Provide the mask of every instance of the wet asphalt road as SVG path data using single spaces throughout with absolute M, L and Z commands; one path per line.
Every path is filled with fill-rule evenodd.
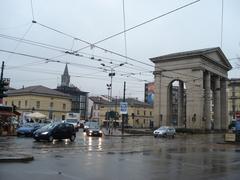
M 0 137 L 0 147 L 2 153 L 7 152 L 15 153 L 18 152 L 34 155 L 35 160 L 28 163 L 0 163 L 0 180 L 21 180 L 25 179 L 42 180 L 69 179 L 77 180 L 82 179 L 86 180 L 99 179 L 112 179 L 116 180 L 121 179 L 199 179 L 240 179 L 240 145 L 229 145 L 217 143 L 223 141 L 223 135 L 219 134 L 201 135 L 179 135 L 174 139 L 153 138 L 152 136 L 112 137 L 88 137 L 79 131 L 75 142 L 65 141 L 54 141 L 53 143 L 45 142 L 36 142 L 30 138 L 6 137 Z

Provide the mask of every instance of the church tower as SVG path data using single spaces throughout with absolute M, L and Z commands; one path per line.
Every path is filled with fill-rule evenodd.
M 70 76 L 68 72 L 68 68 L 67 64 L 66 64 L 64 72 L 62 76 L 61 77 L 61 86 L 68 86 L 69 88 L 70 80 Z

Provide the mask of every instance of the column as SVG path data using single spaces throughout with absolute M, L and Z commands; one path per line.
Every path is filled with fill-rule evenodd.
M 154 108 L 153 112 L 154 118 L 154 127 L 159 127 L 161 124 L 160 109 L 160 99 L 161 99 L 160 95 L 161 81 L 161 73 L 160 71 L 156 71 L 154 72 L 155 78 L 155 88 L 154 103 Z
M 178 127 L 182 127 L 183 125 L 183 99 L 184 85 L 182 81 L 179 81 L 178 97 Z
M 209 130 L 211 129 L 211 76 L 210 72 L 207 71 L 204 75 L 205 91 L 204 107 L 205 109 L 205 115 L 204 115 L 206 119 L 206 129 Z
M 227 86 L 226 79 L 224 78 L 222 78 L 221 82 L 220 86 L 221 84 L 221 128 L 222 130 L 226 130 L 227 129 L 228 121 L 228 107 L 227 94 L 226 90 Z
M 214 129 L 216 130 L 220 130 L 221 128 L 221 106 L 220 102 L 221 104 L 220 91 L 220 78 L 218 75 L 215 79 L 215 83 L 214 96 Z

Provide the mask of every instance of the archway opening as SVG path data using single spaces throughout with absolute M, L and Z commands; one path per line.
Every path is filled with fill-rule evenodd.
M 169 125 L 181 128 L 186 128 L 186 84 L 181 80 L 174 80 L 169 84 L 168 93 L 168 118 L 168 123 Z

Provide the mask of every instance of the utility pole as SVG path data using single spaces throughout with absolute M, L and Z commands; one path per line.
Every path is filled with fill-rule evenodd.
M 125 114 L 122 114 L 122 136 L 124 133 L 124 124 L 125 118 Z M 123 98 L 123 102 L 125 102 L 125 95 L 126 87 L 126 83 L 124 80 L 124 85 Z
M 0 104 L 3 104 L 3 97 L 7 97 L 7 95 L 3 92 L 6 92 L 7 91 L 9 87 L 10 79 L 8 78 L 3 78 L 4 65 L 4 61 L 3 60 L 1 70 L 0 85 Z

